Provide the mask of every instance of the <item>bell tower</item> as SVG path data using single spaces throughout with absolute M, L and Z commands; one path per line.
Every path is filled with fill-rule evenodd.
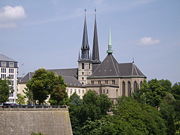
M 86 22 L 86 8 L 85 10 L 85 17 L 84 22 L 83 35 L 82 44 L 78 60 L 78 79 L 82 85 L 86 85 L 87 83 L 87 77 L 91 75 L 92 73 L 92 62 L 90 54 L 90 49 L 88 41 L 87 23 Z

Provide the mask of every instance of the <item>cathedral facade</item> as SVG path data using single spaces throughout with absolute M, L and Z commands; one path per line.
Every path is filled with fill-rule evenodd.
M 133 62 L 131 63 L 118 63 L 114 57 L 113 55 L 111 39 L 111 32 L 109 35 L 109 39 L 108 46 L 107 55 L 103 61 L 101 62 L 99 55 L 99 51 L 98 38 L 96 18 L 95 16 L 94 31 L 93 44 L 92 53 L 92 57 L 90 54 L 90 48 L 88 40 L 88 33 L 87 28 L 86 17 L 85 15 L 83 33 L 82 44 L 80 52 L 78 59 L 78 67 L 76 68 L 62 69 L 49 69 L 49 71 L 51 71 L 63 77 L 65 82 L 67 86 L 66 90 L 68 94 L 68 96 L 70 96 L 75 92 L 82 98 L 85 93 L 89 90 L 91 90 L 95 91 L 99 94 L 105 94 L 111 99 L 115 101 L 119 96 L 130 96 L 133 92 L 141 87 L 142 83 L 146 78 L 146 77 Z M 31 79 L 34 73 L 32 72 L 27 73 L 22 79 L 20 79 L 18 86 L 19 92 L 22 94 L 23 89 L 26 87 L 26 83 Z

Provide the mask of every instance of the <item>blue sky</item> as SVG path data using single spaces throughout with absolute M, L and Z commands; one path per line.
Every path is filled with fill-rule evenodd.
M 94 17 L 94 9 L 97 8 L 97 19 L 100 53 L 101 60 L 105 59 L 108 39 L 108 32 L 111 27 L 112 35 L 113 53 L 116 59 L 121 63 L 132 62 L 133 58 L 134 58 L 135 63 L 148 78 L 149 79 L 155 78 L 160 79 L 168 79 L 174 82 L 180 81 L 180 0 L 70 0 L 0 0 L 0 52 L 18 61 L 19 63 L 19 77 L 29 72 L 42 67 L 49 69 L 62 68 L 68 68 L 77 67 L 78 54 L 81 46 L 82 38 L 82 33 L 84 17 L 84 9 L 87 8 L 87 20 L 89 40 L 90 47 L 92 48 Z

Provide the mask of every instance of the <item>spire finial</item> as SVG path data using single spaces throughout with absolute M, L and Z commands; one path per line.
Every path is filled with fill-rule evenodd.
M 132 63 L 134 63 L 134 56 L 133 59 Z
M 109 31 L 109 37 L 108 44 L 108 48 L 107 52 L 108 54 L 112 54 L 113 50 L 112 52 L 112 43 L 111 32 L 111 28 Z
M 87 9 L 84 9 L 85 14 L 85 18 L 86 16 Z

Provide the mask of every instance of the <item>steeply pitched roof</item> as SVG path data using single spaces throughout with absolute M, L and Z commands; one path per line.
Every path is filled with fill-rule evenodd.
M 93 44 L 92 57 L 93 63 L 100 63 L 99 55 L 99 51 L 98 40 L 97 27 L 96 21 L 96 17 L 95 16 L 94 30 Z
M 112 56 L 114 55 L 109 54 L 111 55 L 107 55 L 103 62 L 97 67 L 91 76 L 91 77 L 94 76 L 119 76 L 119 72 L 118 63 L 114 57 Z
M 146 77 L 137 67 L 134 63 L 118 63 L 115 58 L 114 58 L 112 54 L 108 54 L 102 63 L 98 66 L 97 67 L 93 73 L 89 78 L 96 78 L 100 77 L 98 78 L 113 77 L 144 77 L 144 78 Z
M 11 58 L 8 57 L 2 54 L 0 54 L 0 61 L 10 61 L 17 62 Z
M 83 36 L 82 45 L 81 49 L 83 50 L 84 49 L 89 49 L 88 37 L 87 28 L 86 19 L 86 15 L 85 17 L 84 23 Z

